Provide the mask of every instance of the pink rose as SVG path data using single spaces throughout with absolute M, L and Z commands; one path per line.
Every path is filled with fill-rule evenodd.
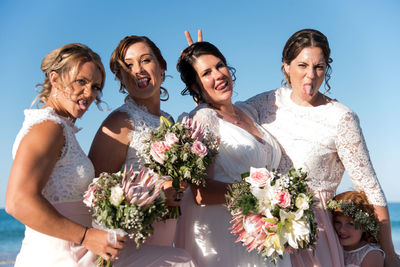
M 174 133 L 168 133 L 165 135 L 165 139 L 166 145 L 169 147 L 167 148 L 171 148 L 173 145 L 174 144 L 179 142 L 179 140 Z
M 83 201 L 86 206 L 90 208 L 93 208 L 94 204 L 94 191 L 99 188 L 99 186 L 95 184 L 92 184 L 85 193 L 83 197 L 84 198 Z
M 191 151 L 195 154 L 200 157 L 203 157 L 207 155 L 208 153 L 207 148 L 203 143 L 199 141 L 195 141 L 192 146 L 191 149 Z
M 161 163 L 159 164 L 164 164 L 165 157 L 165 153 L 168 149 L 168 147 L 164 141 L 156 141 L 152 143 L 150 147 L 150 154 L 156 162 Z
M 280 191 L 276 196 L 277 201 L 278 199 L 278 205 L 283 208 L 286 208 L 290 206 L 291 204 L 291 199 L 290 194 L 286 191 Z
M 251 167 L 250 170 L 250 176 L 246 178 L 246 182 L 250 183 L 252 186 L 257 187 L 263 187 L 269 184 L 272 177 L 270 173 L 267 169 L 263 168 L 255 168 Z

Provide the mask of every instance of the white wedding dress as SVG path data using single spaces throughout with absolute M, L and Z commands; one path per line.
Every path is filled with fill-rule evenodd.
M 197 205 L 194 201 L 190 188 L 185 194 L 182 204 L 182 215 L 179 219 L 175 242 L 177 247 L 181 247 L 190 253 L 198 265 L 202 267 L 225 266 L 275 266 L 254 251 L 249 253 L 241 243 L 235 243 L 237 237 L 230 233 L 230 221 L 232 217 L 225 205 Z M 266 167 L 271 170 L 278 167 L 281 155 L 279 145 L 262 127 L 258 127 L 264 138 L 259 140 L 245 130 L 218 117 L 214 110 L 202 104 L 189 114 L 194 120 L 207 127 L 220 138 L 219 152 L 215 158 L 214 175 L 215 180 L 227 183 L 232 183 L 241 180 L 241 174 L 249 171 L 251 166 L 256 167 Z M 279 261 L 278 266 L 291 266 L 290 257 L 285 254 L 284 260 Z
M 298 266 L 343 266 L 343 255 L 341 246 L 332 225 L 331 213 L 325 210 L 325 202 L 333 197 L 346 169 L 353 183 L 355 190 L 361 190 L 365 192 L 370 203 L 377 206 L 386 206 L 386 199 L 373 168 L 357 115 L 352 110 L 335 100 L 323 105 L 312 107 L 299 106 L 291 100 L 291 89 L 285 88 L 281 88 L 257 95 L 244 102 L 252 107 L 249 111 L 257 122 L 275 137 L 282 149 L 282 158 L 279 170 L 284 172 L 291 168 L 301 168 L 308 173 L 309 180 L 308 184 L 314 192 L 317 207 L 314 209 L 316 221 L 318 225 L 318 240 L 315 251 L 307 250 L 292 254 L 292 264 Z
M 154 230 L 153 234 L 138 250 L 133 240 L 127 241 L 129 242 L 121 252 L 118 257 L 119 259 L 114 262 L 114 266 L 118 267 L 137 266 L 157 267 L 161 266 L 170 267 L 191 267 L 196 265 L 190 256 L 183 249 L 173 248 L 173 240 L 176 229 L 176 219 L 167 219 L 169 220 L 158 222 L 153 224 Z M 131 141 L 128 147 L 124 164 L 128 169 L 131 165 L 135 171 L 140 170 L 146 162 L 147 158 L 145 141 L 150 137 L 150 132 L 160 126 L 160 117 L 149 113 L 146 108 L 135 103 L 133 99 L 128 97 L 125 103 L 114 112 L 123 112 L 128 114 L 133 129 L 129 137 Z M 162 111 L 161 114 L 172 122 L 172 119 L 170 115 Z
M 62 154 L 56 163 L 48 181 L 42 192 L 43 196 L 56 208 L 59 213 L 77 223 L 90 227 L 91 225 L 91 217 L 87 207 L 83 203 L 83 195 L 94 177 L 94 169 L 91 162 L 82 150 L 75 137 L 75 133 L 79 130 L 66 117 L 58 116 L 52 108 L 48 107 L 43 109 L 35 109 L 25 110 L 25 120 L 22 127 L 17 136 L 13 148 L 13 157 L 15 157 L 19 144 L 24 137 L 34 125 L 39 124 L 45 121 L 52 121 L 62 126 L 65 140 L 65 144 L 62 150 Z M 74 243 L 40 233 L 26 226 L 25 234 L 20 251 L 16 260 L 15 266 L 53 266 L 76 267 L 97 266 L 95 261 L 98 257 L 84 247 Z

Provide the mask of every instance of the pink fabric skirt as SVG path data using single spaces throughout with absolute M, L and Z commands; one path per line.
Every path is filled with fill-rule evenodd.
M 325 191 L 317 191 L 315 194 L 316 208 L 314 208 L 315 218 L 318 225 L 318 238 L 315 251 L 310 249 L 292 253 L 291 258 L 292 266 L 299 267 L 309 267 L 313 266 L 332 267 L 340 267 L 344 266 L 344 262 L 343 251 L 333 226 L 331 213 L 325 210 L 326 201 L 333 197 L 333 193 Z
M 64 267 L 96 266 L 95 261 L 98 257 L 84 247 L 71 242 L 40 233 L 26 226 L 25 234 L 20 251 L 15 262 L 15 266 L 47 266 L 51 267 L 56 266 Z M 83 202 L 79 201 L 80 202 L 69 202 L 52 204 L 59 211 L 59 213 L 77 223 L 87 226 L 91 226 L 91 217 L 88 211 L 88 208 L 84 206 Z
M 171 219 L 164 222 L 158 222 L 153 225 L 154 229 L 153 235 L 138 249 L 136 247 L 136 243 L 132 240 L 128 240 L 128 242 L 120 253 L 117 260 L 115 261 L 113 266 L 118 267 L 118 266 L 125 267 L 131 266 L 150 267 L 159 267 L 163 266 L 167 267 L 195 267 L 196 265 L 189 254 L 183 249 L 173 247 L 173 241 L 176 229 L 177 220 Z

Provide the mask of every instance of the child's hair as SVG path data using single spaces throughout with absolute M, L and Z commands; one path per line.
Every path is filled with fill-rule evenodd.
M 356 229 L 361 228 L 364 232 L 361 239 L 369 243 L 378 243 L 379 222 L 376 215 L 374 211 L 374 207 L 369 203 L 366 194 L 362 191 L 348 191 L 337 195 L 331 200 L 327 202 L 328 209 L 332 211 L 333 216 L 348 216 L 352 218 L 355 223 Z

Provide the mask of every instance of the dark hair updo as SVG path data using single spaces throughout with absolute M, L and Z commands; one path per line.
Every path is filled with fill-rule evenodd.
M 319 31 L 312 29 L 304 29 L 295 33 L 289 38 L 284 47 L 282 54 L 282 62 L 289 65 L 300 53 L 304 48 L 311 47 L 318 47 L 322 50 L 324 57 L 326 65 L 325 80 L 325 86 L 326 88 L 325 93 L 329 91 L 331 87 L 328 82 L 331 76 L 331 72 L 332 70 L 330 64 L 333 61 L 330 57 L 330 53 L 331 53 L 327 37 Z M 291 86 L 290 78 L 282 65 L 281 69 L 284 74 L 284 80 L 282 80 L 282 86 Z
M 200 92 L 197 91 L 192 88 L 197 82 L 196 77 L 197 77 L 197 73 L 193 66 L 199 57 L 205 55 L 212 55 L 220 59 L 228 68 L 231 74 L 233 82 L 236 80 L 235 73 L 236 70 L 232 67 L 228 66 L 226 59 L 216 46 L 208 42 L 196 42 L 191 45 L 184 50 L 178 60 L 177 69 L 180 74 L 182 80 L 185 84 L 185 89 L 181 91 L 181 95 L 191 95 L 196 103 L 203 103 L 205 102 Z

